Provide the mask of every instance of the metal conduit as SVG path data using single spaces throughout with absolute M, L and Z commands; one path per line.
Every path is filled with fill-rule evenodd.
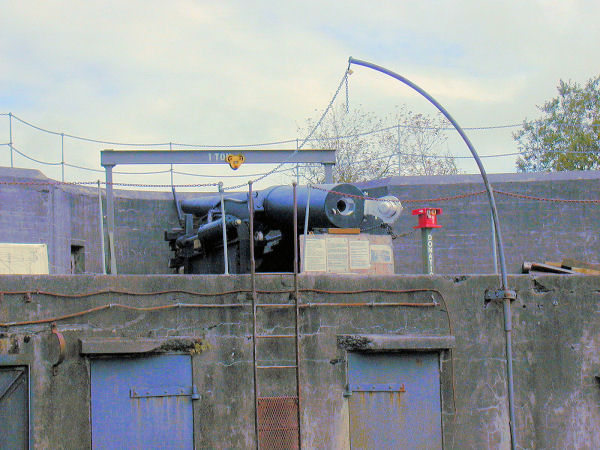
M 369 62 L 350 57 L 348 61 L 348 69 L 353 64 L 369 68 L 390 76 L 410 87 L 424 97 L 440 111 L 451 123 L 465 142 L 477 164 L 486 189 L 493 219 L 498 251 L 498 256 L 501 274 L 501 288 L 504 292 L 503 304 L 507 373 L 507 386 L 509 405 L 509 420 L 511 443 L 511 448 L 516 449 L 514 398 L 512 354 L 512 339 L 511 300 L 508 294 L 508 284 L 504 250 L 496 204 L 492 190 L 483 164 L 476 150 L 463 130 L 446 109 L 429 94 L 417 85 L 406 78 L 392 71 Z
M 257 322 L 256 317 L 257 297 L 255 273 L 254 235 L 254 222 L 253 189 L 253 181 L 248 181 L 248 197 L 249 219 L 250 271 L 251 269 L 251 291 L 253 315 L 253 324 L 252 328 L 253 334 L 252 338 L 253 348 L 253 378 L 254 400 L 254 418 L 256 445 L 256 449 L 259 450 L 259 432 L 258 409 L 258 382 L 257 377 L 256 354 Z

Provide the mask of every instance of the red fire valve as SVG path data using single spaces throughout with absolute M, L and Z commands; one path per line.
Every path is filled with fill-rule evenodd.
M 441 208 L 420 208 L 412 211 L 412 215 L 418 215 L 419 225 L 412 227 L 416 229 L 421 228 L 441 228 L 442 226 L 437 224 L 437 216 L 443 213 Z

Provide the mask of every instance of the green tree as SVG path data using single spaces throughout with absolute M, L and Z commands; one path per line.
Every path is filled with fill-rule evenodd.
M 525 120 L 521 129 L 513 135 L 521 154 L 516 163 L 519 172 L 541 171 L 587 170 L 600 168 L 600 76 L 589 79 L 584 86 L 574 82 L 560 80 L 558 87 L 558 96 L 537 108 L 544 114 L 541 118 L 531 121 Z
M 459 173 L 454 160 L 444 146 L 447 139 L 443 129 L 448 125 L 442 115 L 430 116 L 414 113 L 404 108 L 397 108 L 395 112 L 382 119 L 373 113 L 364 111 L 359 107 L 346 111 L 344 104 L 330 111 L 305 148 L 336 149 L 336 163 L 334 167 L 333 176 L 335 182 L 354 182 L 365 181 L 400 175 L 422 175 Z M 325 180 L 322 166 L 307 166 L 301 172 L 304 179 L 311 183 L 321 183 Z M 304 127 L 299 128 L 299 135 L 306 135 L 314 126 L 314 120 L 308 119 Z

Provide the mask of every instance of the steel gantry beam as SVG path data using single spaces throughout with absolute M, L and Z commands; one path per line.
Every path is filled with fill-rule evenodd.
M 116 275 L 117 271 L 114 248 L 115 225 L 114 217 L 113 168 L 117 165 L 152 164 L 227 164 L 227 156 L 232 155 L 242 155 L 246 164 L 312 163 L 319 163 L 324 166 L 326 183 L 333 183 L 333 166 L 335 162 L 335 150 L 311 149 L 295 149 L 291 150 L 275 149 L 248 149 L 240 150 L 236 149 L 220 150 L 211 149 L 189 150 L 118 150 L 106 149 L 101 152 L 101 164 L 105 169 L 106 176 L 107 218 L 110 260 L 110 273 Z
M 101 166 L 113 166 L 121 164 L 226 164 L 226 157 L 231 154 L 244 156 L 246 164 L 278 164 L 283 162 L 288 163 L 320 163 L 326 165 L 335 165 L 335 150 L 326 150 L 296 149 L 292 150 L 272 149 L 266 150 L 260 149 L 230 150 L 226 151 L 209 149 L 195 150 L 112 150 L 108 149 L 101 152 Z

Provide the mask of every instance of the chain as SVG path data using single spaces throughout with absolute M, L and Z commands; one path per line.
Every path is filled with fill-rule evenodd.
M 600 200 L 594 199 L 584 199 L 580 200 L 570 199 L 562 199 L 550 198 L 538 197 L 522 194 L 500 191 L 494 189 L 494 193 L 510 197 L 539 201 L 551 202 L 562 203 L 575 203 L 592 204 L 596 204 L 600 203 Z
M 394 240 L 401 237 L 405 237 L 413 235 L 417 232 L 417 229 L 413 229 L 407 232 L 399 234 L 396 234 L 394 233 L 392 227 L 387 224 L 386 224 L 389 228 L 389 233 L 392 237 L 393 241 Z
M 126 187 L 141 187 L 164 188 L 168 188 L 172 187 L 171 184 L 155 184 L 133 183 L 120 183 L 118 182 L 108 183 L 104 181 L 85 181 L 64 182 L 60 181 L 40 182 L 35 181 L 31 182 L 19 181 L 0 181 L 0 185 L 15 185 L 38 186 L 56 186 L 65 185 L 69 186 L 88 185 L 96 185 L 100 182 L 99 184 Z M 189 187 L 205 187 L 218 186 L 218 183 L 211 183 L 183 184 L 173 185 L 175 187 L 182 188 Z
M 390 224 L 384 223 L 383 223 L 367 228 L 361 228 L 360 231 L 362 232 L 366 232 L 371 231 L 375 229 L 380 228 L 384 229 L 392 238 L 394 240 L 400 237 L 404 237 L 409 236 L 415 233 L 417 229 L 413 229 L 405 233 L 397 234 L 393 231 L 393 229 Z
M 346 112 L 348 115 L 349 111 L 349 78 L 347 75 L 345 78 L 345 102 Z M 350 74 L 348 69 L 346 73 L 348 75 Z

